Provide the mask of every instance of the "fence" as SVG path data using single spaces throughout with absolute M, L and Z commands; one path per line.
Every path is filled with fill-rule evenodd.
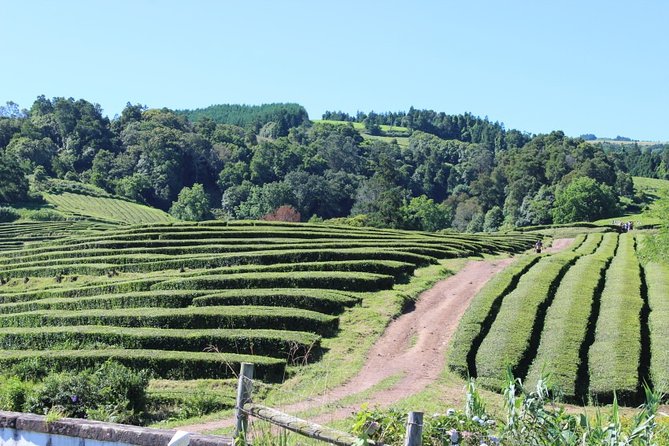
M 242 438 L 245 445 L 249 417 L 254 417 L 304 436 L 323 442 L 340 446 L 346 446 L 359 445 L 361 441 L 360 437 L 306 421 L 284 413 L 272 408 L 252 403 L 254 365 L 250 363 L 242 363 L 239 377 L 235 410 L 236 425 L 234 434 L 235 438 Z M 409 412 L 408 417 L 404 446 L 420 446 L 422 433 L 423 413 L 419 412 Z M 383 446 L 368 440 L 367 445 Z

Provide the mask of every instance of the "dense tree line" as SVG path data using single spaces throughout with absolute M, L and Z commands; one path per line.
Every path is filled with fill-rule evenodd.
M 348 218 L 348 223 L 414 229 L 436 230 L 450 227 L 470 231 L 494 230 L 503 225 L 518 226 L 600 218 L 615 212 L 619 196 L 634 196 L 626 158 L 579 139 L 566 137 L 562 132 L 531 136 L 468 114 L 455 116 L 412 109 L 407 113 L 378 114 L 382 126 L 399 119 L 413 131 L 402 146 L 394 139 L 363 136 L 350 124 L 311 123 L 307 118 L 287 124 L 287 132 L 267 132 L 275 122 L 241 127 L 202 116 L 193 123 L 183 113 L 128 104 L 119 117 L 109 120 L 98 106 L 83 100 L 39 97 L 28 111 L 10 105 L 0 110 L 0 201 L 9 203 L 29 199 L 28 178 L 32 178 L 33 189 L 51 184 L 43 178 L 53 177 L 93 184 L 109 192 L 167 210 L 182 218 L 260 218 L 273 215 L 283 206 L 291 206 L 302 220 Z M 567 205 L 576 199 L 597 200 L 598 206 L 585 206 L 585 212 Z M 241 105 L 237 112 L 254 116 L 257 110 Z M 285 112 L 290 115 L 295 108 L 289 103 Z M 255 123 L 252 116 L 239 121 Z M 282 116 L 278 107 L 271 116 Z
M 633 176 L 639 176 L 652 178 L 669 179 L 669 145 L 660 144 L 643 147 L 636 143 L 623 145 L 611 143 L 600 143 L 601 148 L 613 158 L 627 171 Z
M 286 136 L 290 128 L 305 124 L 309 121 L 308 113 L 301 105 L 292 103 L 277 103 L 273 104 L 265 104 L 257 106 L 230 104 L 214 105 L 204 108 L 192 110 L 179 110 L 175 113 L 185 116 L 192 122 L 197 122 L 203 119 L 210 119 L 216 123 L 234 125 L 268 137 Z

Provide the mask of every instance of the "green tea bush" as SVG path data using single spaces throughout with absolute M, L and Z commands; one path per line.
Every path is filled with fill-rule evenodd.
M 0 375 L 0 410 L 18 412 L 24 410 L 27 396 L 31 395 L 34 385 L 34 383 L 30 381 L 24 381 L 15 376 L 5 375 Z
M 213 350 L 232 353 L 251 354 L 282 358 L 293 362 L 301 359 L 306 362 L 317 358 L 320 353 L 320 336 L 310 333 L 294 331 L 247 329 L 206 329 L 202 330 L 188 329 L 134 328 L 105 326 L 76 326 L 54 327 L 45 326 L 34 328 L 6 328 L 0 331 L 0 349 L 9 350 L 88 349 L 116 347 L 114 348 L 191 351 L 198 352 Z
M 648 299 L 650 307 L 649 324 L 651 339 L 651 377 L 654 388 L 664 394 L 665 398 L 669 397 L 669 265 L 660 263 L 651 262 L 644 267 L 648 289 Z
M 505 381 L 504 370 L 508 364 L 516 371 L 525 366 L 532 343 L 539 340 L 533 338 L 533 333 L 540 308 L 550 299 L 561 276 L 578 257 L 575 253 L 567 252 L 544 257 L 524 275 L 520 279 L 517 287 L 504 298 L 498 314 L 476 355 L 476 371 L 480 382 L 490 388 L 497 390 L 501 388 Z
M 249 289 L 227 290 L 194 298 L 192 302 L 193 306 L 247 305 L 269 306 L 290 307 L 308 309 L 328 314 L 338 314 L 346 307 L 352 306 L 360 302 L 358 298 L 331 290 L 315 289 L 301 289 L 271 288 L 269 289 Z
M 29 220 L 38 221 L 64 221 L 67 219 L 63 215 L 56 211 L 49 209 L 42 209 L 29 213 L 27 217 Z
M 216 290 L 238 288 L 316 288 L 350 291 L 375 291 L 392 288 L 394 283 L 394 277 L 385 275 L 357 272 L 333 272 L 303 272 L 254 274 L 250 273 L 244 274 L 204 276 L 182 279 L 169 280 L 152 286 L 152 290 L 188 289 L 203 290 Z
M 338 327 L 338 321 L 336 317 L 302 309 L 252 306 L 220 306 L 216 307 L 162 308 L 140 308 L 132 312 L 123 309 L 115 310 L 98 310 L 64 311 L 59 310 L 39 311 L 4 315 L 0 315 L 0 327 L 30 327 L 84 325 L 104 325 L 125 327 L 186 328 L 190 329 L 219 328 L 250 329 L 257 328 L 304 331 L 316 333 L 326 336 L 333 335 Z
M 519 279 L 538 261 L 540 257 L 527 255 L 520 258 L 511 265 L 492 278 L 475 297 L 459 324 L 453 339 L 448 357 L 449 368 L 463 377 L 468 377 L 470 372 L 468 358 L 478 346 L 474 344 L 481 335 L 483 330 L 488 330 L 494 320 L 504 297 L 514 289 Z M 479 344 L 482 339 L 478 339 Z
M 634 239 L 632 234 L 622 234 L 620 238 L 618 249 L 606 274 L 605 286 L 602 292 L 600 312 L 595 331 L 595 340 L 589 350 L 590 394 L 598 401 L 612 401 L 614 392 L 625 402 L 633 399 L 638 390 L 639 381 L 638 372 L 641 351 L 640 330 L 640 314 L 643 303 L 641 296 L 640 266 L 634 248 Z
M 144 370 L 156 377 L 171 379 L 230 378 L 238 375 L 241 362 L 251 362 L 256 365 L 255 374 L 257 379 L 272 382 L 279 382 L 283 379 L 286 361 L 279 359 L 259 356 L 228 353 L 188 352 L 132 349 L 115 349 L 109 348 L 97 350 L 64 350 L 2 351 L 0 357 L 0 368 L 23 379 L 40 379 L 52 372 L 72 371 L 98 367 L 110 360 L 114 361 L 134 370 Z
M 585 359 L 581 358 L 582 352 L 577 348 L 565 348 L 565 346 L 581 346 L 586 340 L 594 299 L 600 299 L 596 294 L 605 274 L 609 263 L 613 257 L 617 243 L 617 234 L 611 233 L 605 235 L 602 243 L 594 254 L 582 257 L 567 271 L 557 289 L 553 302 L 546 315 L 546 323 L 543 329 L 538 350 L 525 381 L 532 388 L 545 372 L 550 374 L 553 386 L 566 400 L 578 402 L 577 395 L 587 390 L 581 388 L 583 377 L 578 377 L 579 369 Z

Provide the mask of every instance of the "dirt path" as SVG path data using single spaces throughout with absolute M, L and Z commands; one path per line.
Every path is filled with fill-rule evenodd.
M 422 293 L 419 297 L 413 311 L 407 312 L 391 323 L 369 352 L 367 361 L 359 373 L 346 383 L 319 396 L 298 403 L 279 407 L 281 411 L 293 414 L 334 403 L 348 396 L 365 391 L 387 378 L 402 375 L 402 379 L 390 388 L 375 392 L 365 399 L 375 406 L 388 406 L 422 390 L 429 384 L 437 380 L 445 365 L 445 351 L 461 317 L 478 291 L 496 274 L 513 262 L 512 258 L 485 261 L 471 261 L 455 275 L 436 283 L 434 287 Z M 337 405 L 335 409 L 309 420 L 319 423 L 345 418 L 359 409 L 359 404 L 347 405 Z M 231 426 L 233 420 L 220 420 L 203 424 L 179 427 L 180 429 L 193 432 L 204 432 Z M 545 251 L 556 252 L 568 246 L 573 239 L 558 239 Z

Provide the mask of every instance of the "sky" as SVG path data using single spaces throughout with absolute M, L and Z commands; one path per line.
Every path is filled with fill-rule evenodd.
M 323 111 L 407 111 L 411 106 L 454 114 L 468 112 L 532 134 L 561 130 L 573 137 L 589 132 L 601 137 L 624 136 L 640 140 L 669 141 L 667 113 L 669 102 L 669 1 L 590 0 L 532 1 L 504 0 L 323 1 L 259 0 L 218 1 L 124 0 L 104 1 L 0 0 L 0 28 L 3 32 L 0 72 L 0 105 L 11 100 L 28 109 L 37 96 L 81 98 L 101 105 L 106 115 L 114 118 L 128 102 L 159 108 L 185 109 L 225 103 L 258 104 L 276 102 L 296 102 L 304 106 L 312 119 L 320 119 Z

